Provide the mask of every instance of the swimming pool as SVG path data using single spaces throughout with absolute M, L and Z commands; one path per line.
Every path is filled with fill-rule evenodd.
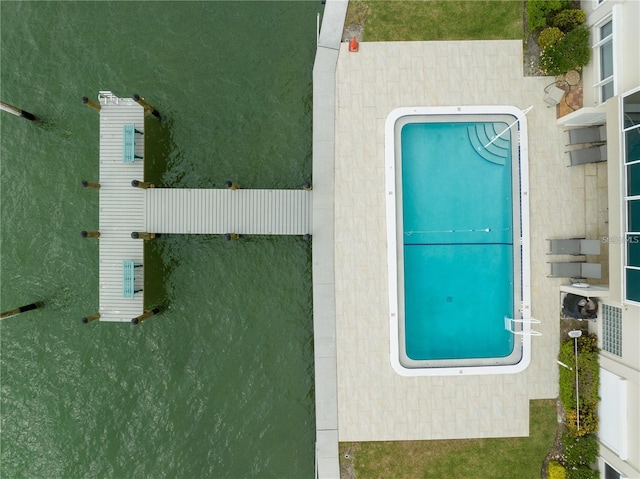
M 530 323 L 528 197 L 526 117 L 521 110 L 508 106 L 492 107 L 433 107 L 396 109 L 387 117 L 385 137 L 391 364 L 396 372 L 404 376 L 515 373 L 524 370 L 530 362 Z

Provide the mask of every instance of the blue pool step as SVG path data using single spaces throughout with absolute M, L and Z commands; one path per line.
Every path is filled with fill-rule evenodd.
M 503 124 L 501 123 L 478 123 L 480 124 L 471 125 L 467 128 L 469 139 L 475 151 L 483 158 L 489 162 L 503 166 L 505 165 L 510 156 L 510 141 L 502 137 L 495 137 L 504 130 L 504 127 L 500 128 Z

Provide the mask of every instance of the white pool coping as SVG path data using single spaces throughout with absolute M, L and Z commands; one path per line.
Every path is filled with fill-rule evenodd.
M 388 116 L 385 123 L 385 172 L 387 227 L 387 250 L 389 307 L 390 363 L 395 372 L 402 376 L 452 376 L 467 375 L 512 374 L 522 372 L 529 366 L 531 358 L 531 323 L 530 264 L 528 151 L 527 121 L 525 112 L 517 107 L 506 106 L 460 106 L 438 107 L 405 107 L 394 109 Z M 515 364 L 505 364 L 486 366 L 452 366 L 450 361 L 439 361 L 444 367 L 405 367 L 400 360 L 399 328 L 403 313 L 400 309 L 398 294 L 397 209 L 396 178 L 396 122 L 407 117 L 438 116 L 461 116 L 463 115 L 507 115 L 516 119 L 509 127 L 519 126 L 516 137 L 518 141 L 520 197 L 518 218 L 520 222 L 520 255 L 521 305 L 514 304 L 514 309 L 521 310 L 521 322 L 516 323 L 520 328 L 514 336 L 515 348 L 519 339 L 521 351 Z

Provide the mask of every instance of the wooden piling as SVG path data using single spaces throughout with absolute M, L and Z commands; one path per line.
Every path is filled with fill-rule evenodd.
M 143 107 L 145 111 L 145 113 L 149 113 L 156 117 L 156 118 L 160 119 L 160 113 L 153 107 L 149 104 L 142 98 L 139 95 L 135 94 L 131 98 Z
M 99 104 L 85 96 L 86 97 L 82 97 L 82 102 L 93 109 L 99 112 L 100 112 L 101 108 L 100 104 Z
M 85 180 L 82 181 L 82 186 L 86 188 L 99 189 L 100 189 L 100 184 L 95 182 L 92 182 Z
M 83 238 L 99 238 L 100 236 L 100 232 L 98 231 L 83 231 L 82 230 L 81 235 Z
M 42 308 L 44 307 L 44 302 L 38 301 L 25 306 L 24 306 L 3 312 L 0 315 L 0 319 L 4 319 L 13 316 L 29 311 Z
M 239 240 L 242 236 L 242 235 L 235 233 L 227 233 L 226 235 L 225 233 L 225 238 L 227 241 L 234 240 Z
M 306 191 L 310 191 L 312 190 L 312 186 L 311 182 L 306 182 L 305 184 L 304 182 L 303 189 Z
M 9 104 L 4 102 L 0 102 L 0 109 L 8 112 L 17 116 L 33 121 L 37 120 L 37 117 L 33 114 Z
M 133 187 L 134 187 L 145 189 L 150 188 L 155 188 L 155 185 L 149 182 L 140 181 L 136 180 L 132 180 L 131 185 Z
M 148 318 L 161 312 L 161 307 L 157 307 L 151 310 L 147 310 L 141 315 L 131 320 L 132 324 L 137 324 L 141 323 Z
M 85 317 L 82 320 L 83 323 L 88 323 L 92 321 L 97 320 L 101 317 L 101 314 L 99 313 L 95 313 L 95 314 Z
M 4 102 L 0 102 L 0 110 L 6 111 L 10 113 L 27 119 L 33 121 L 37 119 L 35 115 L 19 108 Z
M 228 189 L 235 190 L 240 189 L 240 185 L 231 181 L 227 181 L 225 184 L 225 185 Z
M 132 232 L 131 234 L 131 238 L 136 239 L 148 240 L 156 238 L 160 236 L 160 234 L 158 233 L 138 232 Z

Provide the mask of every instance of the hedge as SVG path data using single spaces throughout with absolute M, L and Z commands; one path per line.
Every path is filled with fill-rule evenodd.
M 566 33 L 576 28 L 582 24 L 586 21 L 586 14 L 583 10 L 579 9 L 566 9 L 568 10 L 563 10 L 556 14 L 551 24 Z
M 591 49 L 589 45 L 590 32 L 587 27 L 581 26 L 567 33 L 556 43 L 543 49 L 540 62 L 541 68 L 549 75 L 558 75 L 565 74 L 571 70 L 579 70 L 584 66 L 588 64 L 591 58 Z
M 529 0 L 527 3 L 527 17 L 529 30 L 532 32 L 536 31 L 549 25 L 550 20 L 552 20 L 558 12 L 570 8 L 572 4 L 572 0 Z

